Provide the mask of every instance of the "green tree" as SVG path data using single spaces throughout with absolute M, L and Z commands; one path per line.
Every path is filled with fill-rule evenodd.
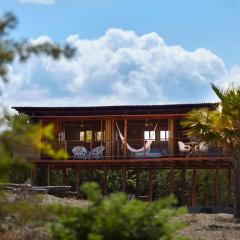
M 212 88 L 221 101 L 213 110 L 205 109 L 195 110 L 189 113 L 186 120 L 183 121 L 183 126 L 188 128 L 189 130 L 186 131 L 189 136 L 195 136 L 210 143 L 216 144 L 222 147 L 226 153 L 230 156 L 232 160 L 234 179 L 234 216 L 236 219 L 240 219 L 240 86 L 230 87 L 226 90 L 222 90 L 212 83 Z
M 15 154 L 14 151 L 17 152 L 27 146 L 31 146 L 36 149 L 40 150 L 45 153 L 54 158 L 65 158 L 67 157 L 66 153 L 61 150 L 59 151 L 53 148 L 53 144 L 50 143 L 54 141 L 53 127 L 50 125 L 42 127 L 38 124 L 31 124 L 25 115 L 17 115 L 13 116 L 7 112 L 2 108 L 0 111 L 0 130 L 0 179 L 5 181 L 12 175 L 16 175 L 15 170 L 17 166 L 22 169 L 27 167 L 25 159 Z M 17 24 L 17 19 L 13 14 L 9 13 L 0 18 L 0 80 L 6 83 L 11 80 L 8 75 L 9 65 L 16 61 L 24 62 L 29 59 L 32 55 L 38 55 L 43 54 L 51 57 L 55 59 L 62 57 L 70 58 L 74 56 L 75 49 L 68 45 L 62 47 L 54 43 L 47 42 L 39 44 L 30 44 L 28 40 L 18 41 L 11 39 L 11 31 L 15 29 Z M 45 142 L 38 141 L 42 138 L 48 140 Z M 7 85 L 3 86 L 7 88 Z

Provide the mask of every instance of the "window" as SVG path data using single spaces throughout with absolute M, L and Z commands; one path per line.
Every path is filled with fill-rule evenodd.
M 85 141 L 85 132 L 84 131 L 80 131 L 80 141 Z
M 95 140 L 98 141 L 102 141 L 102 132 L 100 131 L 96 132 L 95 133 Z
M 99 131 L 93 132 L 92 130 L 88 130 L 86 131 L 80 131 L 79 140 L 81 141 L 92 142 L 93 140 L 98 141 L 102 141 L 103 139 L 102 140 L 103 136 L 103 132 Z
M 87 130 L 86 133 L 86 142 L 91 142 L 92 140 L 92 131 L 91 130 Z
M 160 141 L 168 141 L 169 135 L 169 131 L 163 130 L 161 130 L 160 133 Z
M 144 139 L 147 140 L 155 140 L 155 131 L 144 131 Z

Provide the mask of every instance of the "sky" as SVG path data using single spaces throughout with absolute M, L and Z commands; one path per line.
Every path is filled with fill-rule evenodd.
M 25 65 L 16 62 L 9 67 L 9 76 L 11 80 L 7 85 L 0 98 L 7 106 L 74 106 L 99 105 L 152 104 L 183 103 L 200 102 L 214 102 L 218 100 L 210 88 L 210 82 L 214 83 L 223 88 L 240 83 L 240 33 L 238 26 L 240 19 L 240 0 L 203 0 L 199 1 L 179 0 L 90 0 L 0 0 L 0 14 L 11 11 L 18 17 L 19 24 L 16 30 L 12 33 L 12 37 L 19 40 L 28 39 L 33 43 L 52 41 L 62 44 L 71 43 L 77 50 L 76 56 L 71 60 L 62 59 L 58 61 L 54 61 L 46 57 L 32 57 Z

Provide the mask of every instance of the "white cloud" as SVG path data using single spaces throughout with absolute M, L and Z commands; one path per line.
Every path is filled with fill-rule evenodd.
M 20 2 L 21 3 L 26 4 L 30 3 L 37 4 L 44 4 L 49 5 L 50 4 L 54 4 L 57 2 L 54 0 L 19 0 Z
M 161 37 L 155 33 L 150 33 L 140 36 L 136 35 L 133 31 L 126 31 L 119 29 L 110 29 L 102 36 L 93 40 L 83 39 L 76 35 L 69 36 L 66 40 L 77 48 L 77 55 L 71 60 L 62 59 L 58 61 L 54 61 L 47 57 L 33 58 L 25 65 L 15 63 L 10 72 L 12 80 L 1 98 L 10 105 L 66 105 L 71 105 L 75 106 L 86 105 L 142 104 L 148 104 L 198 102 L 216 101 L 217 99 L 210 88 L 210 81 L 226 87 L 231 81 L 236 82 L 240 80 L 240 67 L 234 65 L 231 69 L 227 69 L 222 59 L 207 49 L 201 48 L 194 51 L 188 51 L 179 46 L 168 46 Z M 29 41 L 33 44 L 51 40 L 48 36 L 43 36 L 34 40 Z
M 44 36 L 41 36 L 36 39 L 30 39 L 28 40 L 28 44 L 33 45 L 33 46 L 36 45 L 47 43 L 53 44 L 54 43 L 50 37 L 46 35 L 42 35 Z

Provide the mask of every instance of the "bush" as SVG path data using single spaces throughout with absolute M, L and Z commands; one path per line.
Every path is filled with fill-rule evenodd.
M 137 200 L 128 201 L 127 196 L 123 193 L 113 193 L 106 197 L 102 195 L 97 183 L 88 183 L 83 185 L 82 190 L 87 195 L 89 203 L 88 203 L 87 207 L 61 206 L 57 206 L 51 207 L 51 211 L 58 217 L 51 227 L 51 231 L 53 240 L 131 240 L 140 239 L 147 240 L 164 239 L 162 240 L 181 239 L 175 236 L 176 230 L 182 227 L 182 223 L 173 220 L 173 217 L 185 212 L 185 208 L 181 208 L 177 209 L 172 206 L 176 204 L 176 200 L 172 196 L 161 200 L 150 203 Z

